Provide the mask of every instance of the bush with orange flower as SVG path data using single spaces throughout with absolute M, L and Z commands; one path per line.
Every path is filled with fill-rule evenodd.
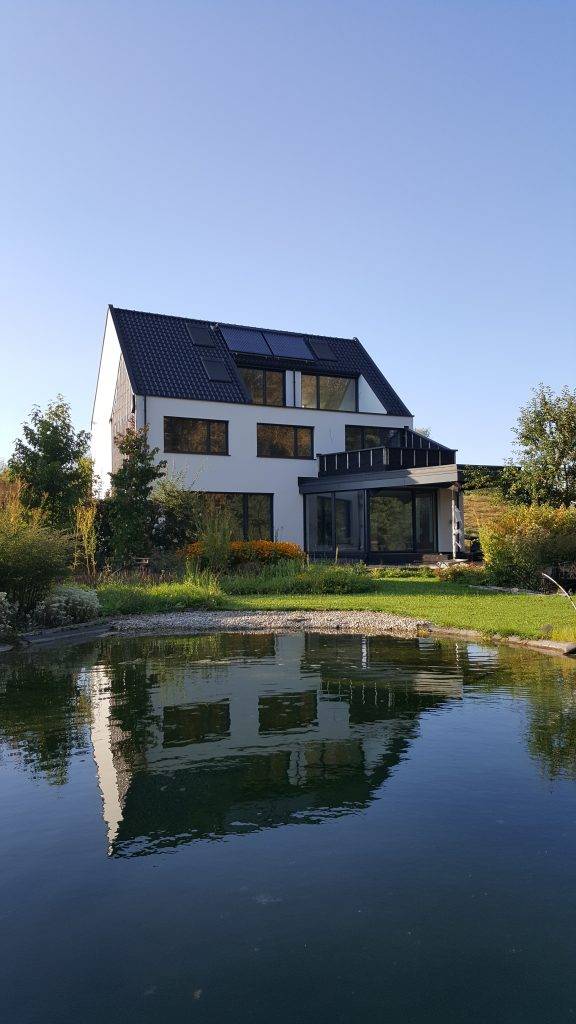
M 280 541 L 254 540 L 252 541 L 232 541 L 229 546 L 229 565 L 238 566 L 249 564 L 273 565 L 286 560 L 304 561 L 305 556 L 303 550 L 295 543 Z M 204 546 L 202 540 L 188 545 L 182 551 L 183 559 L 196 562 L 202 564 L 204 560 Z

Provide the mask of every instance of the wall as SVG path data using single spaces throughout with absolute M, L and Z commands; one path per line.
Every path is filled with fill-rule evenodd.
M 112 448 L 112 472 L 116 471 L 122 463 L 122 456 L 115 442 L 116 436 L 124 434 L 129 427 L 133 427 L 135 422 L 132 387 L 128 375 L 123 355 L 121 356 L 118 371 L 110 427 L 110 432 Z
M 111 419 L 118 376 L 121 352 L 112 318 L 108 310 L 102 347 L 99 371 L 91 425 L 91 454 L 94 461 L 94 470 L 100 481 L 100 493 L 104 494 L 109 486 L 109 474 L 112 469 Z
M 167 458 L 169 476 L 179 475 L 185 486 L 204 491 L 256 492 L 274 494 L 274 530 L 278 538 L 303 544 L 303 504 L 298 488 L 298 476 L 317 476 L 317 460 L 257 458 L 256 426 L 258 422 L 312 426 L 314 430 L 314 449 L 316 454 L 345 450 L 345 424 L 370 424 L 395 427 L 409 425 L 411 419 L 374 414 L 347 413 L 291 408 L 231 404 L 148 397 L 146 403 L 146 421 L 149 427 L 149 444 L 160 449 L 159 458 Z M 163 416 L 187 416 L 227 420 L 229 425 L 229 456 L 185 455 L 164 454 Z M 137 427 L 144 424 L 143 402 L 137 401 Z
M 440 552 L 452 553 L 453 538 L 452 533 L 452 488 L 446 488 L 444 489 L 439 489 L 437 493 L 438 521 L 438 548 Z

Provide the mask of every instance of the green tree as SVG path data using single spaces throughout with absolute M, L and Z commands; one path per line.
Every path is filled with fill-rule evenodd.
M 75 506 L 90 493 L 91 483 L 90 462 L 87 455 L 91 436 L 84 430 L 76 432 L 71 421 L 70 406 L 60 395 L 56 400 L 48 404 L 44 412 L 37 406 L 33 408 L 28 422 L 23 424 L 23 437 L 16 441 L 13 455 L 9 461 L 9 471 L 23 482 L 26 492 L 26 502 L 33 508 L 43 508 L 47 523 L 56 528 L 70 529 L 73 523 Z
M 547 504 L 566 507 L 576 500 L 576 392 L 564 387 L 558 395 L 542 384 L 534 390 L 532 398 L 521 410 L 514 432 L 516 438 L 514 463 L 506 467 L 501 484 L 504 495 L 510 500 L 528 504 Z
M 139 429 L 129 428 L 123 435 L 115 437 L 115 442 L 123 458 L 123 463 L 117 471 L 111 474 L 111 496 L 108 500 L 111 535 L 111 548 L 116 564 L 125 565 L 132 558 L 140 556 L 149 550 L 154 510 L 150 498 L 155 483 L 165 475 L 166 460 L 155 462 L 159 448 L 150 449 L 148 445 L 147 428 Z

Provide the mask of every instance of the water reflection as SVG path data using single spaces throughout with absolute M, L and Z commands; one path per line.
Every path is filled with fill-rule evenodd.
M 421 717 L 463 699 L 504 689 L 526 701 L 529 709 L 526 746 L 548 776 L 576 776 L 576 736 L 575 667 L 569 662 L 496 647 L 439 641 L 435 639 L 400 640 L 381 637 L 298 635 L 229 635 L 104 641 L 63 651 L 13 657 L 0 664 L 0 737 L 9 753 L 19 755 L 27 770 L 45 775 L 51 783 L 65 783 L 72 754 L 91 749 L 97 771 L 110 854 L 115 857 L 142 855 L 201 839 L 218 839 L 282 825 L 316 821 L 357 811 L 371 803 L 418 735 Z

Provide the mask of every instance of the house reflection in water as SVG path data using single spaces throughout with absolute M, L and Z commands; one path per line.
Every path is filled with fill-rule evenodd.
M 274 636 L 226 634 L 214 637 L 168 638 L 138 642 L 137 657 L 125 646 L 91 671 L 93 704 L 93 747 L 102 795 L 111 856 L 138 856 L 198 839 L 214 839 L 290 823 L 312 822 L 367 806 L 418 732 L 419 714 L 462 696 L 462 671 L 453 651 L 427 639 L 401 641 L 380 637 L 298 635 Z

